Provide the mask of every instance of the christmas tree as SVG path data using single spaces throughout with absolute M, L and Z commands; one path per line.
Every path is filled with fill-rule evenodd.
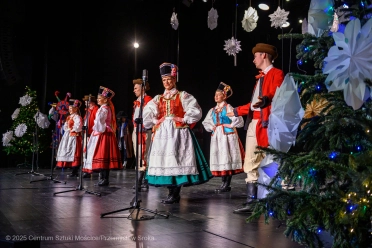
M 266 222 L 271 218 L 276 218 L 286 223 L 285 235 L 300 243 L 313 247 L 320 247 L 324 245 L 319 235 L 324 230 L 333 237 L 333 247 L 371 247 L 372 181 L 372 103 L 371 98 L 372 88 L 372 29 L 371 8 L 366 1 L 336 1 L 327 9 L 336 13 L 332 26 L 323 32 L 296 34 L 284 34 L 280 38 L 299 38 L 304 40 L 296 47 L 299 66 L 313 61 L 315 75 L 292 74 L 298 83 L 298 90 L 305 113 L 299 129 L 296 143 L 287 154 L 273 149 L 264 149 L 267 154 L 273 155 L 280 166 L 277 173 L 268 185 L 269 191 L 265 198 L 256 201 L 253 214 L 246 221 L 251 221 L 264 214 Z M 295 191 L 290 191 L 280 183 L 283 179 L 291 185 L 297 186 Z M 318 1 L 323 3 L 328 1 Z
M 14 122 L 13 123 L 9 131 L 3 134 L 3 149 L 9 154 L 16 154 L 23 155 L 26 157 L 30 156 L 33 152 L 37 151 L 41 153 L 43 152 L 47 145 L 47 138 L 45 129 L 49 126 L 49 122 L 47 116 L 41 113 L 38 108 L 37 97 L 36 91 L 32 91 L 29 87 L 26 87 L 26 93 L 19 101 L 20 107 L 15 110 L 11 117 Z

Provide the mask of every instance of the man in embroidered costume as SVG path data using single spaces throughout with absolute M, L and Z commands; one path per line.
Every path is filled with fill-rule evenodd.
M 247 174 L 246 182 L 247 192 L 247 199 L 244 207 L 233 211 L 236 213 L 246 213 L 252 211 L 250 203 L 257 198 L 257 187 L 256 183 L 258 179 L 258 168 L 261 161 L 264 157 L 264 153 L 255 153 L 257 150 L 257 146 L 264 147 L 268 147 L 268 136 L 267 131 L 268 123 L 271 107 L 271 101 L 275 94 L 276 90 L 280 86 L 283 81 L 284 77 L 283 71 L 274 67 L 272 63 L 277 57 L 278 55 L 276 47 L 263 43 L 258 43 L 252 50 L 254 57 L 253 63 L 255 64 L 256 68 L 260 70 L 260 74 L 256 76 L 256 83 L 253 95 L 250 103 L 236 108 L 232 112 L 228 113 L 228 117 L 248 115 L 245 125 L 245 130 L 247 130 L 246 143 L 245 147 L 246 151 L 244 165 L 244 170 Z
M 138 150 L 141 155 L 142 163 L 141 167 L 139 158 L 138 163 L 139 168 L 138 169 L 139 173 L 138 178 L 138 191 L 144 190 L 149 188 L 147 179 L 144 179 L 147 166 L 147 154 L 151 141 L 151 137 L 152 133 L 151 128 L 149 129 L 144 128 L 143 124 L 138 127 L 139 134 L 137 138 L 137 124 L 135 119 L 139 118 L 141 102 L 141 97 L 143 100 L 143 109 L 151 99 L 153 98 L 144 93 L 150 89 L 149 83 L 147 81 L 143 90 L 143 81 L 144 80 L 140 79 L 133 80 L 134 88 L 133 92 L 137 98 L 134 102 L 133 109 L 133 116 L 132 118 L 134 127 L 132 137 L 133 144 L 135 156 L 136 156 L 136 149 L 137 139 L 140 143 Z
M 210 149 L 210 166 L 213 176 L 222 178 L 222 183 L 220 187 L 215 190 L 218 192 L 227 192 L 231 191 L 230 183 L 233 175 L 238 174 L 243 172 L 244 150 L 237 133 L 236 128 L 243 127 L 244 125 L 243 117 L 228 117 L 226 113 L 233 111 L 232 106 L 226 102 L 226 99 L 232 95 L 232 90 L 230 86 L 222 82 L 221 82 L 216 90 L 214 98 L 217 104 L 214 108 L 210 109 L 202 124 L 207 131 L 212 133 Z
M 79 100 L 75 100 L 68 108 L 69 114 L 63 126 L 64 133 L 62 138 L 59 144 L 56 159 L 57 163 L 56 166 L 64 168 L 68 167 L 73 169 L 69 176 L 78 176 L 78 169 L 81 164 L 82 146 L 82 137 L 81 133 L 83 124 L 82 119 L 80 115 L 79 107 L 81 106 L 81 102 Z
M 109 169 L 123 169 L 120 157 L 120 153 L 115 135 L 116 129 L 116 121 L 114 105 L 111 100 L 115 93 L 111 90 L 105 87 L 100 86 L 97 99 L 97 102 L 100 107 L 97 112 L 93 127 L 93 131 L 87 145 L 87 157 L 84 166 L 84 170 L 88 172 L 99 171 L 99 179 L 98 186 L 107 186 L 109 183 Z
M 191 95 L 184 91 L 178 91 L 176 87 L 178 69 L 176 65 L 169 63 L 164 63 L 160 65 L 160 72 L 165 90 L 163 94 L 155 96 L 144 108 L 143 119 L 144 128 L 153 128 L 153 133 L 152 144 L 148 156 L 148 167 L 147 172 L 148 184 L 156 186 L 168 186 L 169 192 L 168 197 L 161 202 L 167 204 L 172 204 L 180 201 L 180 194 L 181 186 L 190 186 L 207 182 L 212 176 L 207 163 L 194 135 L 190 129 L 202 118 L 202 111 L 195 98 Z
M 96 97 L 89 94 L 90 95 L 85 95 L 82 99 L 85 103 L 86 109 L 84 120 L 83 130 L 86 131 L 87 139 L 88 140 L 93 130 L 94 121 L 96 116 L 96 112 L 98 111 L 99 107 L 97 106 L 97 102 Z M 91 174 L 92 173 L 86 172 L 85 172 L 83 168 L 84 173 L 83 174 L 83 178 L 89 178 Z M 86 140 L 83 140 L 84 148 L 85 148 L 86 143 L 85 145 Z

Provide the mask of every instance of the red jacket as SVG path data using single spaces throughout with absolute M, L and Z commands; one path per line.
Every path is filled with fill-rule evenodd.
M 135 119 L 138 117 L 136 115 L 136 117 L 134 116 L 135 110 L 138 106 L 139 109 L 140 105 L 140 101 L 136 100 L 134 101 L 133 110 L 132 119 L 134 127 L 134 128 L 138 125 L 135 123 Z M 152 100 L 152 97 L 151 97 L 147 95 L 145 95 L 144 98 L 143 107 L 145 107 L 148 102 Z M 143 130 L 145 130 L 144 128 L 143 126 Z
M 89 119 L 87 125 L 88 123 L 88 136 L 90 136 L 93 130 L 92 130 L 94 123 L 94 122 L 96 115 L 97 110 L 98 112 L 99 107 L 96 105 L 94 105 L 93 109 L 88 108 L 86 109 L 86 113 L 84 117 L 84 124 L 88 113 L 89 116 Z
M 284 74 L 282 70 L 273 67 L 268 73 L 264 76 L 263 81 L 259 90 L 259 96 L 263 97 L 263 104 L 264 104 L 261 108 L 261 117 L 258 122 L 256 128 L 256 135 L 258 146 L 264 147 L 268 147 L 268 137 L 267 130 L 270 112 L 271 112 L 271 103 L 274 96 L 277 88 L 281 85 L 284 79 Z M 253 118 L 253 112 L 250 108 L 251 104 L 250 101 L 248 104 L 240 106 L 235 108 L 234 111 L 235 116 L 241 116 L 248 115 L 247 120 L 245 126 L 245 130 L 247 130 L 249 124 Z M 260 80 L 257 80 L 253 93 L 256 89 L 257 84 Z

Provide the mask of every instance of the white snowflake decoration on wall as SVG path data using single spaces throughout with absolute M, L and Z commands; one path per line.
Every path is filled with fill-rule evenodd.
M 328 75 L 325 81 L 329 92 L 343 90 L 345 102 L 355 110 L 360 108 L 363 104 L 370 97 L 370 89 L 363 80 L 372 78 L 372 41 L 371 37 L 372 27 L 372 19 L 369 19 L 361 29 L 360 19 L 356 19 L 349 22 L 346 27 L 344 33 L 336 32 L 332 34 L 336 45 L 330 48 L 327 57 L 323 60 L 326 62 L 323 73 Z
M 217 26 L 218 15 L 217 10 L 212 7 L 208 13 L 208 28 L 211 30 L 215 29 Z
M 14 120 L 19 116 L 20 109 L 18 107 L 13 113 L 11 117 L 13 121 Z
M 170 23 L 173 29 L 176 30 L 178 29 L 179 23 L 177 18 L 177 14 L 174 12 L 173 12 L 171 17 L 171 21 Z
M 6 131 L 8 132 L 4 133 L 2 138 L 3 146 L 12 146 L 12 144 L 10 142 L 14 139 L 13 135 L 13 131 Z
M 250 32 L 254 30 L 257 26 L 258 17 L 257 12 L 254 8 L 250 7 L 245 11 L 245 13 L 242 22 L 242 26 L 245 31 Z
M 48 119 L 47 115 L 44 114 L 39 111 L 35 114 L 34 118 L 35 120 L 35 121 L 40 128 L 44 129 L 49 127 L 50 123 Z
M 21 137 L 26 133 L 27 129 L 27 128 L 26 124 L 22 123 L 23 124 L 19 124 L 16 128 L 14 132 L 15 134 L 15 136 L 20 137 Z
M 284 25 L 288 19 L 289 11 L 287 12 L 283 9 L 282 9 L 278 6 L 277 10 L 272 14 L 269 15 L 271 23 L 271 27 L 276 27 L 274 28 L 282 27 L 283 23 Z
M 237 53 L 241 51 L 242 51 L 240 43 L 240 41 L 236 40 L 233 36 L 232 38 L 225 41 L 224 49 L 228 54 L 229 55 L 236 56 Z
M 30 104 L 32 100 L 32 96 L 31 98 L 30 96 L 26 94 L 25 96 L 21 97 L 20 96 L 19 104 L 23 105 L 21 106 L 26 106 Z

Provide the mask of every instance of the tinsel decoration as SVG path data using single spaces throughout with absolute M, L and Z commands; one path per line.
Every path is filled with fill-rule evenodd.
M 170 23 L 173 29 L 176 30 L 178 29 L 179 23 L 177 18 L 177 14 L 174 12 L 173 12 L 171 17 L 171 21 Z
M 20 110 L 18 107 L 13 113 L 11 117 L 12 119 L 13 120 L 14 120 L 18 117 Z
M 258 17 L 257 12 L 254 8 L 250 7 L 245 11 L 245 13 L 242 22 L 242 26 L 245 31 L 250 32 L 254 30 L 257 26 Z
M 21 106 L 26 106 L 30 104 L 32 100 L 32 96 L 31 98 L 30 96 L 26 94 L 25 96 L 21 97 L 20 96 L 19 104 L 23 105 Z
M 13 135 L 13 131 L 6 131 L 8 132 L 4 133 L 2 138 L 3 146 L 12 146 L 12 144 L 10 142 L 14 139 Z
M 44 114 L 39 111 L 35 114 L 34 118 L 35 120 L 35 121 L 40 128 L 45 129 L 49 127 L 50 123 L 48 119 L 48 116 Z
M 27 129 L 27 125 L 23 123 L 21 124 L 19 124 L 16 128 L 14 132 L 15 134 L 15 136 L 20 137 L 21 137 L 26 133 Z
M 208 28 L 211 30 L 215 29 L 217 26 L 218 15 L 217 10 L 212 7 L 209 11 L 208 14 L 208 18 L 207 22 L 208 24 Z
M 285 24 L 288 19 L 289 11 L 287 12 L 283 9 L 282 9 L 278 6 L 277 10 L 272 14 L 269 15 L 271 23 L 271 27 L 275 27 L 276 28 L 280 27 L 280 28 Z
M 333 23 L 331 28 L 330 31 L 333 32 L 333 33 L 338 31 L 339 27 L 339 20 L 337 15 L 335 11 L 334 16 Z
M 227 54 L 231 56 L 231 55 L 234 56 L 241 51 L 242 51 L 240 43 L 240 41 L 236 40 L 233 36 L 232 38 L 225 41 L 224 50 L 226 50 Z

